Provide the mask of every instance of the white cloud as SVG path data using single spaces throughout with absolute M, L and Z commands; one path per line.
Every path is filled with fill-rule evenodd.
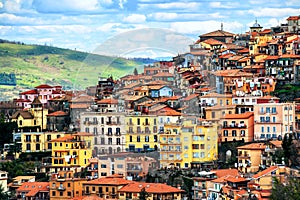
M 142 23 L 146 21 L 146 16 L 141 14 L 132 14 L 128 16 L 123 19 L 124 22 L 131 23 L 135 23 L 133 24 L 138 23 Z
M 175 31 L 184 34 L 191 34 L 198 35 L 209 32 L 217 30 L 220 30 L 221 26 L 221 22 L 219 21 L 212 20 L 208 21 L 204 21 L 196 22 L 195 21 L 189 22 L 175 22 L 170 24 L 170 28 Z M 243 26 L 244 25 L 238 22 L 223 22 L 223 26 L 225 31 L 234 32 L 232 33 L 240 32 L 240 30 Z
M 209 5 L 210 7 L 215 8 L 234 8 L 238 6 L 238 2 L 230 3 L 232 2 L 227 3 L 225 2 L 221 2 L 217 1 L 219 2 L 210 2 Z
M 252 9 L 248 11 L 248 13 L 254 15 L 256 17 L 281 17 L 285 16 L 287 17 L 291 15 L 299 15 L 300 11 L 300 9 L 290 8 L 258 8 L 256 9 Z
M 1 1 L 0 4 L 0 9 L 4 7 L 3 3 Z
M 194 2 L 172 2 L 170 3 L 166 3 L 156 4 L 155 7 L 162 9 L 191 9 L 191 10 L 198 9 L 201 4 L 202 3 Z
M 148 14 L 147 17 L 152 18 L 150 19 L 162 22 L 160 21 L 199 21 L 200 18 L 202 22 L 204 20 L 218 19 L 223 18 L 227 18 L 227 16 L 220 15 L 220 13 L 198 14 L 196 13 L 177 13 L 171 12 L 173 13 L 167 13 L 160 12 L 156 13 Z
M 119 0 L 119 7 L 122 9 L 124 9 L 124 4 L 127 3 L 127 0 Z
M 160 21 L 170 21 L 174 20 L 178 18 L 178 14 L 176 13 L 167 13 L 159 12 L 157 13 L 153 13 L 148 15 L 148 17 L 149 17 L 155 20 Z

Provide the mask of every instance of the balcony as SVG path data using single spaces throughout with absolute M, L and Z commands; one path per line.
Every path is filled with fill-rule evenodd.
M 150 125 L 149 121 L 148 123 L 143 123 L 143 126 L 150 126 Z
M 205 187 L 199 186 L 192 186 L 192 190 L 195 190 L 193 191 L 197 190 L 201 190 L 205 189 Z
M 227 125 L 223 125 L 222 128 L 228 129 L 233 128 L 247 128 L 247 125 L 245 124 L 231 124 Z
M 134 125 L 133 122 L 127 122 L 127 125 L 133 126 Z
M 238 156 L 240 158 L 250 158 L 250 155 L 247 153 L 239 153 Z
M 57 189 L 57 190 L 62 191 L 66 190 L 67 189 L 63 186 L 59 186 Z
M 108 125 L 118 125 L 118 122 L 114 121 L 109 121 L 105 123 Z

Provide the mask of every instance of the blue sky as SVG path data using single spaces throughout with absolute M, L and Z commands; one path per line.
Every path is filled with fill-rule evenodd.
M 24 42 L 31 44 L 46 44 L 55 46 L 92 52 L 100 46 L 106 43 L 110 42 L 110 47 L 117 45 L 122 46 L 129 44 L 120 45 L 124 40 L 136 42 L 135 40 L 140 32 L 134 30 L 144 30 L 144 37 L 141 36 L 143 45 L 137 47 L 133 45 L 131 49 L 146 49 L 148 44 L 153 44 L 153 40 L 159 41 L 155 46 L 156 50 L 160 48 L 170 52 L 174 46 L 186 45 L 186 43 L 176 44 L 182 35 L 188 42 L 197 40 L 200 34 L 215 30 L 220 29 L 220 23 L 224 23 L 224 30 L 235 33 L 242 33 L 248 30 L 250 25 L 254 24 L 255 18 L 265 28 L 278 25 L 280 23 L 285 22 L 286 18 L 291 15 L 300 15 L 300 0 L 294 0 L 285 1 L 279 0 L 222 0 L 218 1 L 202 0 L 198 1 L 188 0 L 180 0 L 176 1 L 166 0 L 0 0 L 0 38 Z M 173 34 L 161 40 L 153 32 L 152 39 L 147 39 L 147 31 L 150 27 L 157 33 L 173 31 Z M 170 43 L 174 45 L 166 48 L 164 46 Z M 124 55 L 124 52 L 115 52 L 115 54 Z M 125 52 L 131 52 L 129 47 Z M 118 36 L 123 34 L 123 38 Z M 173 53 L 179 51 L 175 49 Z

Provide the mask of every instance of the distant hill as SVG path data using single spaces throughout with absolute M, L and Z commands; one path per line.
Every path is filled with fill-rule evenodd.
M 21 43 L 10 42 L 2 40 L 0 40 L 0 71 L 1 77 L 7 79 L 8 75 L 15 76 L 15 83 L 6 85 L 13 85 L 13 91 L 11 87 L 0 85 L 0 90 L 1 94 L 5 94 L 6 97 L 0 97 L 0 100 L 7 99 L 9 93 L 14 92 L 17 93 L 23 90 L 32 88 L 40 84 L 62 85 L 64 89 L 83 89 L 88 86 L 96 85 L 99 76 L 106 77 L 112 74 L 115 79 L 133 72 L 134 68 L 137 68 L 139 72 L 141 72 L 144 64 L 143 59 L 139 60 L 128 59 L 105 56 L 93 54 L 77 51 L 49 46 L 35 45 L 28 45 Z M 5 83 L 8 80 L 0 80 L 1 83 Z

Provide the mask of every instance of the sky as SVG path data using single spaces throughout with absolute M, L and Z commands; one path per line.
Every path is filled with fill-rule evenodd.
M 152 57 L 173 55 L 187 50 L 188 44 L 197 40 L 199 35 L 212 31 L 220 29 L 222 23 L 225 31 L 236 33 L 243 33 L 249 30 L 250 26 L 257 20 L 259 24 L 265 28 L 285 23 L 288 16 L 293 15 L 300 15 L 300 0 L 294 0 L 221 0 L 217 1 L 203 0 L 91 0 L 0 0 L 0 38 L 15 41 L 19 41 L 29 44 L 45 44 L 53 46 L 89 52 L 97 52 L 108 55 L 133 56 Z

